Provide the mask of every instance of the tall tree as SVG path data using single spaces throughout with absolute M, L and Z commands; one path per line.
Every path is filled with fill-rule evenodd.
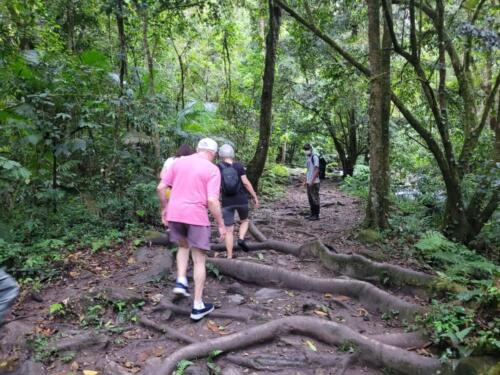
M 366 212 L 366 226 L 377 229 L 385 229 L 388 225 L 389 195 L 390 180 L 389 161 L 389 129 L 390 107 L 390 53 L 391 41 L 386 22 L 384 22 L 384 31 L 381 39 L 380 0 L 368 0 L 368 35 L 369 57 L 371 75 L 370 82 L 369 132 L 370 140 L 370 180 L 368 202 Z
M 124 81 L 127 74 L 127 44 L 125 32 L 124 19 L 124 4 L 123 0 L 117 0 L 116 5 L 116 11 L 115 11 L 118 33 L 120 50 L 119 55 L 120 68 L 119 72 L 120 90 L 120 95 L 123 95 L 124 91 Z
M 409 33 L 403 33 L 403 37 L 409 38 L 409 43 L 403 45 L 396 34 L 390 5 L 387 1 L 382 0 L 386 20 L 395 53 L 402 57 L 413 72 L 410 81 L 419 83 L 423 100 L 416 101 L 415 96 L 408 98 L 391 90 L 391 100 L 409 124 L 421 138 L 429 151 L 433 156 L 442 176 L 447 194 L 446 213 L 443 218 L 443 228 L 448 236 L 460 241 L 467 243 L 474 239 L 491 217 L 497 208 L 500 200 L 500 185 L 496 184 L 494 174 L 497 170 L 495 160 L 487 160 L 482 163 L 477 163 L 473 156 L 478 147 L 500 86 L 500 74 L 491 80 L 491 89 L 486 93 L 478 80 L 474 80 L 473 75 L 478 73 L 480 65 L 471 63 L 471 56 L 474 52 L 480 58 L 480 52 L 473 49 L 473 43 L 462 43 L 460 39 L 455 40 L 448 34 L 453 17 L 446 23 L 445 2 L 440 2 L 435 9 L 425 3 L 412 0 L 394 0 L 393 3 L 409 9 L 410 20 L 403 19 L 401 28 L 409 23 Z M 274 0 L 277 4 L 301 24 L 322 40 L 366 77 L 372 77 L 371 72 L 357 56 L 351 53 L 319 28 L 310 17 L 306 19 L 282 0 Z M 445 96 L 451 90 L 460 100 L 453 101 L 458 117 L 456 130 L 462 134 L 454 146 L 450 134 L 450 124 L 446 119 L 447 107 Z M 488 2 L 479 0 L 466 24 L 466 30 L 471 36 L 480 34 L 475 25 L 481 17 L 486 20 L 484 8 Z M 464 192 L 464 179 L 474 168 L 482 168 L 484 172 L 482 182 L 477 183 L 469 199 Z M 422 17 L 427 17 L 427 27 L 434 32 L 420 32 L 416 25 L 416 8 L 421 12 Z M 427 54 L 433 54 L 436 58 L 437 64 L 428 64 L 422 50 L 423 43 L 426 43 Z M 495 35 L 480 42 L 488 46 L 489 40 L 496 42 L 497 38 L 495 33 L 485 30 L 487 35 Z M 446 74 L 448 70 L 440 67 L 439 61 L 444 62 L 455 75 Z M 431 118 L 434 126 L 429 129 L 422 117 Z M 429 43 L 429 35 L 438 37 L 437 43 Z M 433 84 L 432 77 L 438 75 L 438 89 Z M 438 51 L 444 47 L 447 59 Z M 459 52 L 464 53 L 461 59 Z
M 247 174 L 249 179 L 255 188 L 258 189 L 258 183 L 264 169 L 267 157 L 269 147 L 272 121 L 272 111 L 273 91 L 275 75 L 275 70 L 280 24 L 280 8 L 276 6 L 274 0 L 268 0 L 269 14 L 269 25 L 266 40 L 265 64 L 263 78 L 263 85 L 261 99 L 259 131 L 259 137 L 255 153 L 249 164 Z

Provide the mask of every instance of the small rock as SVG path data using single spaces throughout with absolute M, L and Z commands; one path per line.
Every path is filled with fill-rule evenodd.
M 108 361 L 105 366 L 104 368 L 103 375 L 130 375 L 131 373 L 127 370 L 117 363 L 113 361 Z
M 263 289 L 259 289 L 255 294 L 256 299 L 271 299 L 279 297 L 282 295 L 282 291 L 277 289 L 267 288 L 261 288 Z
M 163 249 L 159 250 L 158 248 L 142 247 L 137 252 L 135 256 L 137 260 L 137 264 L 131 266 L 135 269 L 139 269 L 139 272 L 132 277 L 131 281 L 137 285 L 141 285 L 164 278 L 169 274 L 173 264 L 172 253 Z
M 245 302 L 245 298 L 242 295 L 238 294 L 232 294 L 234 295 L 229 295 L 227 299 L 228 299 L 228 303 L 229 302 L 236 305 L 240 305 L 244 303 Z
M 115 286 L 111 286 L 104 288 L 96 293 L 103 295 L 107 300 L 112 301 L 123 301 L 132 303 L 142 301 L 143 299 L 141 295 L 134 291 L 123 287 Z
M 242 375 L 242 372 L 235 368 L 230 366 L 225 368 L 221 371 L 221 375 Z
M 207 369 L 204 367 L 199 366 L 195 365 L 191 365 L 184 371 L 184 375 L 210 375 L 208 369 Z
M 244 294 L 244 290 L 242 285 L 240 283 L 236 282 L 233 282 L 227 289 L 227 293 L 232 294 L 238 294 L 242 295 Z

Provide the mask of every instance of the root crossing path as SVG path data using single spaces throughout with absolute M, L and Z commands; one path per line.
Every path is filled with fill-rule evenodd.
M 252 251 L 245 253 L 235 249 L 237 260 L 226 260 L 223 247 L 216 245 L 210 253 L 205 299 L 216 304 L 216 311 L 200 322 L 192 323 L 189 319 L 191 299 L 175 300 L 171 292 L 175 278 L 175 264 L 171 251 L 160 245 L 149 245 L 137 248 L 131 243 L 115 249 L 102 250 L 98 255 L 85 250 L 68 254 L 62 276 L 36 292 L 25 290 L 11 317 L 12 321 L 0 329 L 0 374 L 78 374 L 95 372 L 100 375 L 144 374 L 153 375 L 171 375 L 175 369 L 186 368 L 184 374 L 272 374 L 349 375 L 398 373 L 403 374 L 431 374 L 445 371 L 432 353 L 428 338 L 420 332 L 408 332 L 415 313 L 426 311 L 425 289 L 433 277 L 414 269 L 408 261 L 363 245 L 356 240 L 356 229 L 362 217 L 360 202 L 340 192 L 332 181 L 322 184 L 322 220 L 315 222 L 304 220 L 308 210 L 305 190 L 293 183 L 279 200 L 267 203 L 253 214 L 254 223 L 249 240 Z

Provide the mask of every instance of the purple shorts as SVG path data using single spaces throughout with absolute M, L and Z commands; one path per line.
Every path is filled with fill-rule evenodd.
M 179 240 L 187 240 L 189 247 L 194 247 L 203 250 L 210 250 L 210 236 L 211 232 L 209 226 L 205 226 L 195 225 L 177 222 L 169 222 L 168 226 L 170 230 L 170 240 L 173 242 L 179 242 Z

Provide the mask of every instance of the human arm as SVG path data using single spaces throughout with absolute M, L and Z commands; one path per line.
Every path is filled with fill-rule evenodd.
M 167 206 L 173 179 L 173 174 L 172 168 L 168 167 L 166 162 L 165 164 L 160 176 L 161 176 L 160 182 L 157 187 L 157 193 L 160 203 L 160 212 L 163 225 L 169 225 L 166 218 Z
M 223 241 L 225 237 L 226 231 L 222 216 L 220 203 L 218 198 L 210 197 L 208 199 L 208 208 L 213 217 L 217 224 L 220 237 L 218 240 Z
M 248 179 L 246 175 L 243 175 L 239 177 L 241 177 L 241 181 L 244 186 L 251 196 L 256 208 L 260 207 L 259 206 L 259 201 L 256 193 L 251 183 Z
M 167 196 L 168 196 L 170 191 L 170 187 L 166 186 L 163 182 L 160 182 L 157 187 L 157 193 L 160 203 L 160 211 L 162 222 L 164 225 L 168 225 L 168 223 L 166 219 L 166 209 L 168 204 L 168 200 Z

